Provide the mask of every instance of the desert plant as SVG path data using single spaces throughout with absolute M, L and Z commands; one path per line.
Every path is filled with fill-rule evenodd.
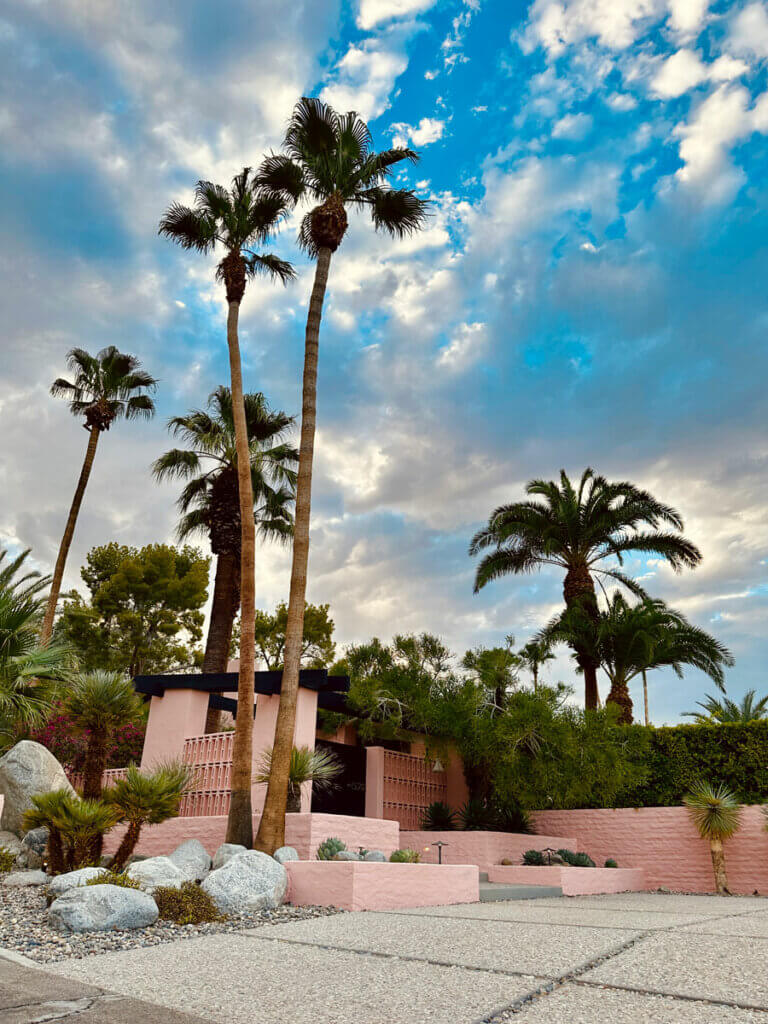
M 702 781 L 690 789 L 683 800 L 701 837 L 709 842 L 716 887 L 718 894 L 730 894 L 728 884 L 723 843 L 734 834 L 740 826 L 741 810 L 736 797 L 723 785 L 714 786 L 710 783 Z
M 15 863 L 16 857 L 11 851 L 4 847 L 0 847 L 0 873 L 9 873 L 13 868 Z
M 557 853 L 565 864 L 575 867 L 596 867 L 594 860 L 587 854 L 583 852 L 575 852 L 563 847 L 563 849 L 557 849 Z
M 226 920 L 225 916 L 220 912 L 211 896 L 194 881 L 186 881 L 178 888 L 162 886 L 155 888 L 152 895 L 157 905 L 160 918 L 181 925 L 189 925 Z
M 768 694 L 756 700 L 756 691 L 753 689 L 746 692 L 738 704 L 724 696 L 722 700 L 707 694 L 704 702 L 697 702 L 698 706 L 702 708 L 704 712 L 685 712 L 682 717 L 695 718 L 696 724 L 709 725 L 730 723 L 743 724 L 768 718 Z
M 610 858 L 605 860 L 604 867 L 607 868 L 618 868 L 618 864 L 615 859 Z
M 389 859 L 391 863 L 420 863 L 420 854 L 418 851 L 411 849 L 400 849 L 392 852 Z
M 336 779 L 343 770 L 343 766 L 336 756 L 329 750 L 304 748 L 293 747 L 291 754 L 288 795 L 286 811 L 296 813 L 301 811 L 301 786 L 310 781 L 318 791 L 325 791 L 333 787 Z M 272 768 L 272 748 L 268 748 L 264 753 L 258 770 L 254 777 L 254 782 L 268 784 Z
M 513 861 L 511 859 L 507 858 L 503 858 L 500 862 L 501 867 L 502 866 L 511 866 L 513 865 Z
M 462 829 L 467 830 L 492 830 L 496 824 L 497 818 L 495 810 L 483 800 L 476 798 L 469 798 L 458 811 Z
M 119 812 L 114 808 L 98 800 L 84 799 L 64 789 L 32 796 L 33 807 L 24 814 L 23 823 L 25 830 L 45 826 L 49 831 L 47 853 L 49 872 L 54 875 L 88 866 L 98 866 L 101 858 L 104 836 L 120 819 Z
M 456 829 L 456 814 L 444 801 L 435 801 L 428 806 L 424 812 L 421 824 L 422 829 L 430 831 L 448 831 Z
M 346 844 L 338 838 L 334 837 L 329 837 L 322 842 L 318 847 L 316 855 L 318 860 L 329 861 L 333 859 L 337 853 L 347 850 Z
M 547 862 L 543 853 L 538 850 L 532 849 L 524 852 L 522 860 L 523 860 L 523 864 L 531 866 L 545 866 Z
M 86 881 L 85 885 L 90 886 L 107 884 L 132 889 L 141 890 L 142 886 L 140 882 L 121 871 L 115 871 L 110 869 L 97 876 Z

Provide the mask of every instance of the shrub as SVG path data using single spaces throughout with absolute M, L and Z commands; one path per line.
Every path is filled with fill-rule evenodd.
M 529 834 L 533 833 L 534 829 L 527 813 L 519 806 L 510 800 L 502 805 L 495 802 L 489 802 L 475 798 L 470 798 L 462 807 L 459 812 L 462 828 L 466 830 L 483 831 L 496 831 Z
M 557 852 L 565 864 L 575 867 L 597 867 L 593 859 L 587 854 L 583 852 L 574 852 L 568 849 L 559 849 Z
M 425 810 L 422 820 L 422 829 L 426 830 L 439 831 L 454 830 L 456 827 L 456 814 L 444 801 L 435 801 Z
M 410 849 L 395 850 L 390 856 L 390 862 L 395 863 L 419 863 L 420 859 L 420 852 Z
M 610 858 L 605 861 L 604 866 L 606 868 L 618 868 L 618 864 L 615 859 Z
M 157 905 L 160 918 L 172 921 L 180 925 L 198 924 L 225 920 L 210 895 L 195 882 L 187 881 L 182 884 L 180 888 L 158 887 L 153 891 L 153 897 Z
M 72 794 L 67 790 L 61 789 L 32 796 L 33 807 L 24 813 L 23 823 L 26 830 L 43 826 L 49 829 L 47 848 L 48 868 L 53 875 L 89 866 L 99 866 L 101 857 L 104 836 L 120 819 L 120 814 L 115 808 L 96 800 L 84 799 Z
M 500 862 L 501 867 L 502 866 L 511 866 L 513 865 L 513 861 L 511 859 L 507 858 L 503 858 Z
M 532 849 L 527 851 L 523 855 L 523 864 L 531 866 L 543 866 L 547 864 L 543 853 L 538 850 Z
M 328 750 L 305 747 L 292 747 L 289 768 L 289 782 L 286 809 L 288 813 L 298 813 L 301 809 L 301 788 L 304 783 L 313 782 L 313 792 L 325 792 L 335 788 L 337 777 L 344 771 L 344 766 L 334 753 Z M 253 782 L 268 783 L 271 777 L 272 763 L 272 748 L 268 748 L 264 753 Z
M 30 733 L 30 738 L 44 746 L 62 763 L 76 773 L 82 773 L 84 769 L 86 751 L 90 734 L 87 730 L 83 732 L 77 730 L 72 716 L 66 712 L 61 701 L 55 701 L 50 716 L 44 725 Z M 138 762 L 141 757 L 146 728 L 143 714 L 136 721 L 118 727 L 113 731 L 107 744 L 107 768 L 123 767 L 132 762 Z
M 10 851 L 4 847 L 0 847 L 0 873 L 8 873 L 13 869 L 15 862 L 15 855 Z
M 106 870 L 103 874 L 88 880 L 85 884 L 89 886 L 107 884 L 122 887 L 140 890 L 142 888 L 140 883 L 123 872 L 117 872 L 110 870 Z
M 327 861 L 332 860 L 336 854 L 341 852 L 347 849 L 346 845 L 343 841 L 336 837 L 329 837 L 319 845 L 316 856 L 318 860 Z

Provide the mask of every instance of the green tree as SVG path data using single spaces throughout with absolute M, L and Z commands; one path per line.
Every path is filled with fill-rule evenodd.
M 70 643 L 78 655 L 83 669 L 106 669 L 127 672 L 131 677 L 150 672 L 164 672 L 189 666 L 193 658 L 190 646 L 201 640 L 204 618 L 202 609 L 207 597 L 209 561 L 198 549 L 187 546 L 180 549 L 167 545 L 155 544 L 137 548 L 112 543 L 91 549 L 80 575 L 91 593 L 89 602 L 76 593 L 66 601 L 57 629 L 61 638 Z
M 698 565 L 702 555 L 692 543 L 682 536 L 683 522 L 678 512 L 628 481 L 610 482 L 587 468 L 576 488 L 563 470 L 558 481 L 533 480 L 525 487 L 530 500 L 500 506 L 493 512 L 486 527 L 476 533 L 470 545 L 470 556 L 493 549 L 481 559 L 476 571 L 475 593 L 499 577 L 531 572 L 549 564 L 565 570 L 563 593 L 567 609 L 579 605 L 596 623 L 598 612 L 593 576 L 613 578 L 642 598 L 646 596 L 641 587 L 620 570 L 625 553 L 636 552 L 665 559 L 675 571 Z M 598 706 L 597 671 L 599 664 L 594 652 L 581 647 L 574 652 L 585 679 L 585 707 L 592 710 Z
M 273 235 L 286 210 L 286 201 L 276 194 L 268 195 L 257 186 L 248 167 L 233 179 L 231 190 L 207 181 L 197 182 L 195 206 L 189 208 L 175 201 L 160 221 L 159 232 L 175 241 L 185 249 L 210 255 L 220 244 L 227 253 L 217 266 L 217 279 L 224 283 L 228 308 L 227 328 L 232 404 L 236 444 L 241 537 L 240 545 L 241 621 L 251 623 L 255 614 L 255 528 L 252 511 L 254 506 L 238 330 L 239 312 L 248 279 L 260 273 L 285 282 L 294 275 L 293 266 L 273 255 L 255 251 Z M 251 772 L 252 761 L 254 644 L 250 629 L 241 633 L 238 690 L 238 705 L 242 712 L 236 719 L 231 776 L 231 795 L 226 841 L 251 847 L 252 841 Z
M 343 770 L 342 764 L 332 752 L 327 750 L 312 749 L 305 747 L 293 748 L 291 758 L 287 813 L 297 813 L 301 812 L 301 787 L 306 783 L 313 783 L 313 791 L 324 791 L 332 788 L 336 779 Z M 254 776 L 254 782 L 267 784 L 271 773 L 272 749 L 268 748 L 264 753 L 257 772 Z
M 554 660 L 555 656 L 548 647 L 546 643 L 532 639 L 517 652 L 518 657 L 525 668 L 531 673 L 534 691 L 538 689 L 539 682 L 539 671 L 546 662 Z
M 416 153 L 399 147 L 375 154 L 368 126 L 353 112 L 341 115 L 318 99 L 303 97 L 296 106 L 284 139 L 284 153 L 270 156 L 263 163 L 257 175 L 260 186 L 283 201 L 297 202 L 305 197 L 315 206 L 304 216 L 299 233 L 299 244 L 317 263 L 306 323 L 300 451 L 296 501 L 296 514 L 283 677 L 271 772 L 257 839 L 258 848 L 272 854 L 284 841 L 285 814 L 296 711 L 309 546 L 312 471 L 315 429 L 319 336 L 323 305 L 332 255 L 342 242 L 348 226 L 346 206 L 369 211 L 375 229 L 383 229 L 394 237 L 403 237 L 423 227 L 428 205 L 411 190 L 388 187 L 393 167 L 405 161 L 416 161 Z M 243 623 L 252 617 L 243 613 Z
M 141 368 L 140 362 L 135 356 L 119 352 L 115 346 L 108 346 L 93 356 L 83 349 L 75 348 L 68 353 L 67 360 L 73 380 L 58 378 L 51 387 L 51 395 L 68 399 L 71 413 L 85 419 L 84 426 L 89 435 L 85 457 L 60 546 L 51 582 L 51 587 L 40 634 L 43 645 L 50 640 L 65 567 L 77 519 L 93 464 L 100 434 L 108 430 L 116 419 L 150 418 L 156 409 L 148 393 L 154 392 L 158 381 Z
M 508 693 L 518 685 L 518 671 L 522 662 L 512 649 L 514 637 L 507 637 L 507 646 L 490 648 L 479 647 L 466 652 L 462 661 L 462 667 L 471 672 L 478 683 L 489 691 L 497 708 L 502 710 L 505 705 Z
M 181 513 L 177 534 L 181 542 L 199 534 L 206 534 L 216 560 L 215 583 L 207 638 L 202 666 L 203 672 L 226 672 L 233 628 L 240 601 L 241 528 L 238 486 L 236 441 L 230 389 L 219 387 L 208 397 L 208 411 L 196 410 L 169 420 L 168 430 L 186 446 L 172 449 L 155 461 L 153 471 L 157 480 L 176 479 L 187 481 L 177 504 Z M 284 439 L 294 420 L 283 412 L 270 410 L 263 393 L 244 394 L 245 415 L 249 444 L 255 525 L 259 538 L 288 542 L 292 532 L 292 506 L 298 451 Z M 220 712 L 210 710 L 205 731 L 217 731 L 220 723 Z
M 724 696 L 722 700 L 707 694 L 705 701 L 696 703 L 704 712 L 685 712 L 682 716 L 694 718 L 697 724 L 708 725 L 731 723 L 743 724 L 752 721 L 768 718 L 768 695 L 756 700 L 756 691 L 752 689 L 746 693 L 738 703 Z
M 729 895 L 725 858 L 723 843 L 737 832 L 740 826 L 741 809 L 735 796 L 724 785 L 714 786 L 706 782 L 700 782 L 682 799 L 701 837 L 709 842 L 717 893 L 721 895 Z
M 329 604 L 313 605 L 306 602 L 305 607 L 301 654 L 301 666 L 307 668 L 326 668 L 333 662 L 335 651 L 333 636 L 335 625 L 329 614 Z M 288 614 L 286 602 L 281 602 L 276 608 L 274 613 L 258 610 L 255 617 L 255 635 L 256 651 L 268 670 L 277 670 L 283 666 Z

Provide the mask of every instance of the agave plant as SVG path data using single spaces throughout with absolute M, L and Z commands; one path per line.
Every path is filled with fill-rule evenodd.
M 442 801 L 435 801 L 428 806 L 424 812 L 421 825 L 422 829 L 429 831 L 449 831 L 456 829 L 456 812 L 451 809 L 448 804 Z
M 311 782 L 318 791 L 325 791 L 333 787 L 336 779 L 342 771 L 343 767 L 336 756 L 328 750 L 311 749 L 307 747 L 294 747 L 291 753 L 288 798 L 286 808 L 287 813 L 298 813 L 301 809 L 301 788 L 304 783 Z M 265 751 L 257 772 L 254 776 L 254 781 L 258 783 L 268 783 L 272 764 L 272 747 Z
M 725 857 L 723 846 L 724 841 L 733 836 L 740 826 L 741 812 L 737 797 L 722 784 L 716 787 L 706 782 L 700 782 L 682 799 L 701 837 L 709 842 L 717 892 L 721 895 L 730 893 L 727 879 Z

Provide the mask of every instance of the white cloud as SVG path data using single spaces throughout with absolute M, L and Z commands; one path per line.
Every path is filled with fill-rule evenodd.
M 661 98 L 673 98 L 681 95 L 705 81 L 729 81 L 742 75 L 748 71 L 748 65 L 743 61 L 728 55 L 723 55 L 713 62 L 708 64 L 703 62 L 697 53 L 684 47 L 670 56 L 663 62 L 651 82 L 652 91 Z
M 360 0 L 357 22 L 358 27 L 363 30 L 368 31 L 386 22 L 396 19 L 409 17 L 425 12 L 435 5 L 436 0 Z
M 624 50 L 632 44 L 647 24 L 660 16 L 666 8 L 666 0 L 535 0 L 530 12 L 528 27 L 519 42 L 527 52 L 541 45 L 551 57 L 557 57 L 569 46 L 594 38 L 604 47 L 617 51 Z
M 396 133 L 393 139 L 393 145 L 401 147 L 407 145 L 408 138 L 416 146 L 421 147 L 429 145 L 442 138 L 445 127 L 445 121 L 435 118 L 423 117 L 416 127 L 402 122 L 393 124 L 390 129 Z
M 479 322 L 461 324 L 448 345 L 441 350 L 437 360 L 438 366 L 453 372 L 460 372 L 466 369 L 479 358 L 487 342 L 487 331 L 486 324 Z
M 733 18 L 728 39 L 728 47 L 734 53 L 760 58 L 768 57 L 768 11 L 762 2 L 755 2 L 747 5 Z
M 390 103 L 390 94 L 398 77 L 405 71 L 408 63 L 405 53 L 398 48 L 389 48 L 385 40 L 373 38 L 358 44 L 352 44 L 337 65 L 329 83 L 322 91 L 322 98 L 341 111 L 356 110 L 366 121 L 376 118 L 387 109 Z
M 581 140 L 588 134 L 592 126 L 592 117 L 586 113 L 581 112 L 574 114 L 567 114 L 558 120 L 554 125 L 552 129 L 552 136 L 556 138 L 562 138 L 574 140 Z
M 635 97 L 628 93 L 612 93 L 605 100 L 613 110 L 624 112 L 635 109 L 637 105 L 637 101 Z
M 699 31 L 708 9 L 709 0 L 670 0 L 670 24 L 673 29 L 682 34 L 690 34 Z

